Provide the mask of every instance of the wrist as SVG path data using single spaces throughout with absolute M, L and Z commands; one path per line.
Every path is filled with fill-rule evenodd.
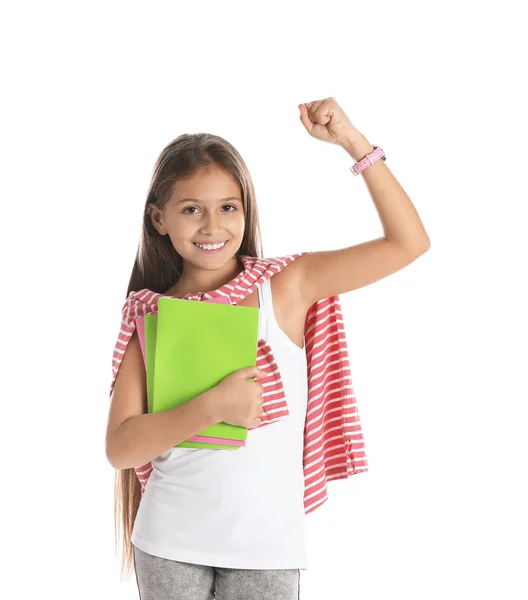
M 207 416 L 212 425 L 223 421 L 221 406 L 222 407 L 221 399 L 215 386 L 199 395 L 197 399 L 200 403 L 203 411 Z
M 348 152 L 355 162 L 358 162 L 365 157 L 365 155 L 374 151 L 374 147 L 368 140 L 365 136 L 361 135 L 357 135 L 352 137 L 346 138 L 342 145 L 343 145 L 344 149 Z

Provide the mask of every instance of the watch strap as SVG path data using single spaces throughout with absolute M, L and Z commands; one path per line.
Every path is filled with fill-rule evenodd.
M 386 157 L 384 152 L 381 148 L 377 146 L 373 146 L 374 149 L 373 152 L 366 154 L 364 158 L 353 165 L 350 169 L 356 177 L 358 175 L 377 160 L 381 159 L 385 161 Z

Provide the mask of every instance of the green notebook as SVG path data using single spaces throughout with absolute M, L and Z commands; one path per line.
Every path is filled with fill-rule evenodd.
M 147 376 L 147 389 L 152 400 L 149 409 L 153 412 L 162 412 L 183 404 L 220 383 L 226 376 L 240 369 L 256 365 L 258 338 L 259 308 L 161 297 L 158 302 L 158 314 L 145 316 L 145 339 L 147 358 L 147 368 L 154 376 Z M 240 445 L 230 445 L 230 440 L 245 442 L 247 435 L 247 428 L 221 422 L 201 431 L 199 436 L 225 439 L 226 443 L 211 443 L 188 440 L 180 443 L 175 447 L 221 449 L 237 449 Z
M 139 318 L 144 321 L 144 340 L 145 340 L 147 392 L 148 412 L 153 412 L 153 393 L 154 371 L 157 329 L 157 315 L 147 315 Z M 184 442 L 186 447 L 216 449 L 220 449 L 235 450 L 241 446 L 230 443 L 213 443 L 213 441 L 218 442 L 218 438 L 208 437 L 197 435 Z M 214 440 L 205 442 L 202 440 Z M 182 447 L 182 444 L 177 445 Z

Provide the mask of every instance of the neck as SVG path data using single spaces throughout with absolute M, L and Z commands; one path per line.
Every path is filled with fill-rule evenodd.
M 244 270 L 244 265 L 240 257 L 234 256 L 219 269 L 209 270 L 201 268 L 184 261 L 183 272 L 177 282 L 164 294 L 173 296 L 182 297 L 188 294 L 195 294 L 202 293 L 218 289 L 235 278 L 240 272 Z

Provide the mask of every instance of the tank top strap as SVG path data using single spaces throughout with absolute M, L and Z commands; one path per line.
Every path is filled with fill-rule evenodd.
M 271 278 L 269 278 L 258 286 L 260 313 L 267 318 L 267 320 L 272 322 L 275 320 L 274 316 L 271 286 Z

